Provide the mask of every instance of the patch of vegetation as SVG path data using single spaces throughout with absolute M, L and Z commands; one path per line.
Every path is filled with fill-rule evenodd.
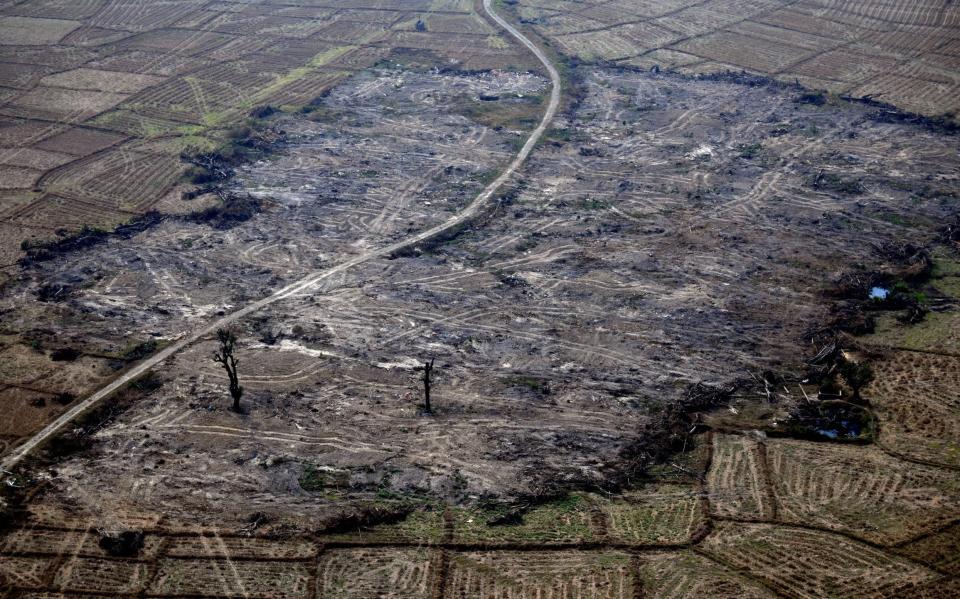
M 543 543 L 593 540 L 595 535 L 590 523 L 593 504 L 580 494 L 568 494 L 537 505 L 525 504 L 514 505 L 494 502 L 483 502 L 476 508 L 458 508 L 454 510 L 454 517 L 457 540 L 493 544 L 500 542 L 519 543 Z
M 532 376 L 509 376 L 503 380 L 509 386 L 525 388 L 542 395 L 549 395 L 551 391 L 549 379 Z
M 818 106 L 824 106 L 827 102 L 827 97 L 825 93 L 821 91 L 811 91 L 803 93 L 796 97 L 794 101 L 799 104 L 804 104 Z
M 518 288 L 527 287 L 530 285 L 521 277 L 512 273 L 507 273 L 497 270 L 492 273 L 497 277 L 499 283 L 502 286 L 513 288 Z
M 128 385 L 129 389 L 143 394 L 147 394 L 160 388 L 163 382 L 159 376 L 154 371 L 148 371 L 148 372 L 132 381 Z
M 739 157 L 749 160 L 751 160 L 760 155 L 763 149 L 762 143 L 753 143 L 751 144 L 740 144 L 737 149 Z
M 328 521 L 323 523 L 318 531 L 321 534 L 331 534 L 354 533 L 380 525 L 399 523 L 407 519 L 409 515 L 415 511 L 415 507 L 410 504 L 403 504 L 376 502 L 354 506 Z
M 304 490 L 310 492 L 319 492 L 324 491 L 327 485 L 327 479 L 325 475 L 322 471 L 318 470 L 316 466 L 308 463 L 304 466 L 303 471 L 298 480 L 300 487 Z
M 574 133 L 568 128 L 552 128 L 545 131 L 544 139 L 556 143 L 562 143 L 571 142 Z
M 860 180 L 845 178 L 833 173 L 828 173 L 820 172 L 814 179 L 810 185 L 815 189 L 821 189 L 849 195 L 861 195 L 865 190 L 863 185 Z
M 222 230 L 229 229 L 251 218 L 262 211 L 262 201 L 250 195 L 227 194 L 221 203 L 191 214 L 189 218 L 195 222 L 207 224 L 213 228 Z
M 605 209 L 609 206 L 604 201 L 592 198 L 583 198 L 580 203 L 580 207 L 585 210 L 598 210 Z
M 141 360 L 153 354 L 158 349 L 159 345 L 157 341 L 153 339 L 149 339 L 149 340 L 136 344 L 122 351 L 120 355 L 121 358 L 128 361 L 136 361 Z
M 85 226 L 78 231 L 55 240 L 41 242 L 25 240 L 21 243 L 21 249 L 27 253 L 20 261 L 21 265 L 26 266 L 36 262 L 48 261 L 67 253 L 84 249 L 103 243 L 112 237 L 123 239 L 130 239 L 135 235 L 159 224 L 163 220 L 163 216 L 154 210 L 134 218 L 126 224 L 119 225 L 112 232 L 104 229 Z
M 497 101 L 484 100 L 463 102 L 454 108 L 456 112 L 475 122 L 498 131 L 503 130 L 526 130 L 534 128 L 541 118 L 545 96 L 541 95 L 531 95 L 520 98 L 502 98 Z
M 915 324 L 923 320 L 929 312 L 928 299 L 926 293 L 914 289 L 902 279 L 893 283 L 886 291 L 886 295 L 882 297 L 873 296 L 869 304 L 869 308 L 883 310 L 899 310 L 904 312 L 897 318 L 908 324 Z

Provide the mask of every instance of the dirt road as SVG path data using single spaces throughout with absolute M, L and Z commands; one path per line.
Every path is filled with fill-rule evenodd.
M 443 223 L 391 244 L 352 258 L 328 269 L 316 272 L 280 289 L 273 294 L 226 315 L 195 331 L 186 333 L 169 346 L 138 364 L 112 382 L 78 403 L 3 459 L 2 468 L 9 470 L 80 415 L 88 411 L 120 388 L 139 377 L 191 344 L 240 319 L 269 305 L 298 294 L 309 291 L 325 280 L 365 262 L 401 251 L 454 228 L 474 217 L 489 204 L 497 190 L 501 188 L 525 161 L 551 122 L 559 106 L 561 85 L 559 73 L 544 52 L 494 11 L 491 6 L 491 0 L 484 0 L 484 9 L 487 15 L 532 52 L 548 71 L 552 84 L 550 99 L 541 121 L 516 156 L 496 180 L 489 184 L 470 204 Z

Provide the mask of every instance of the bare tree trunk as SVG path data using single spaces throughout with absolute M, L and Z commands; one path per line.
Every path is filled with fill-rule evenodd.
M 432 409 L 430 397 L 431 387 L 431 375 L 434 363 L 434 359 L 431 359 L 430 362 L 425 362 L 422 368 L 423 372 L 424 395 L 425 401 L 425 414 L 432 414 Z
M 232 410 L 238 413 L 241 411 L 240 406 L 240 400 L 243 392 L 243 388 L 239 383 L 238 373 L 237 369 L 238 363 L 234 356 L 234 350 L 236 341 L 236 337 L 232 331 L 219 329 L 217 333 L 220 344 L 219 350 L 214 355 L 214 361 L 222 365 L 228 374 L 229 382 L 229 391 L 233 400 Z

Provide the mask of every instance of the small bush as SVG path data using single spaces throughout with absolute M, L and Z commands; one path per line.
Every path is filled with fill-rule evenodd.
M 248 195 L 228 195 L 220 205 L 207 208 L 191 215 L 192 221 L 200 223 L 205 223 L 216 229 L 228 229 L 251 218 L 262 210 L 262 204 L 260 200 Z
M 65 347 L 53 351 L 50 356 L 51 360 L 56 361 L 65 361 L 72 362 L 82 355 L 80 351 L 73 348 Z
M 752 144 L 741 144 L 738 148 L 740 157 L 749 160 L 758 156 L 764 147 L 759 143 L 754 143 Z
M 800 104 L 805 104 L 821 106 L 827 103 L 827 96 L 822 92 L 817 91 L 815 92 L 810 92 L 804 93 L 797 97 L 794 101 Z

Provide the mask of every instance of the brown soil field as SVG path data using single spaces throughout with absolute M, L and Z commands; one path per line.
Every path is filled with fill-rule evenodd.
M 692 3 L 621 0 L 613 2 L 550 2 L 539 0 L 518 0 L 505 3 L 520 21 L 528 24 L 562 55 L 582 61 L 606 64 L 612 63 L 644 69 L 670 69 L 689 74 L 709 74 L 722 71 L 747 72 L 771 76 L 837 94 L 876 99 L 922 115 L 955 118 L 960 105 L 960 74 L 957 50 L 960 37 L 960 10 L 952 0 L 925 0 L 917 2 L 810 0 L 710 0 Z
M 957 392 L 960 352 L 960 143 L 950 122 L 799 85 L 829 80 L 884 89 L 911 72 L 936 88 L 912 87 L 940 109 L 948 74 L 926 68 L 958 24 L 952 4 L 752 0 L 583 2 L 516 0 L 496 7 L 557 52 L 585 59 L 563 65 L 563 104 L 534 150 L 477 216 L 410 246 L 402 242 L 469 210 L 519 153 L 551 104 L 549 74 L 470 0 L 284 2 L 0 1 L 0 91 L 0 207 L 0 328 L 0 456 L 4 462 L 46 425 L 113 381 L 126 383 L 28 456 L 0 471 L 0 597 L 606 598 L 671 597 L 955 597 L 960 591 L 960 397 Z M 252 306 L 232 323 L 243 393 L 240 412 L 232 410 L 211 321 Z M 420 367 L 433 360 L 432 411 L 424 410 Z M 178 350 L 127 384 L 129 374 L 169 348 Z

